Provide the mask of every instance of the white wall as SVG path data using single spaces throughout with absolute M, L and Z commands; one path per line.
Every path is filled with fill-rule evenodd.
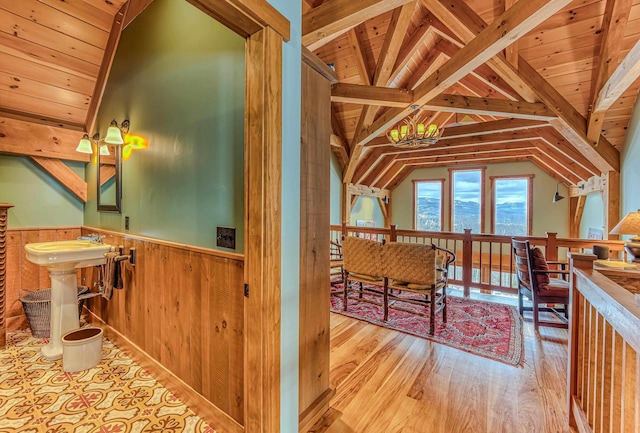
M 358 220 L 373 220 L 375 225 L 373 227 L 384 228 L 384 218 L 377 198 L 365 196 L 358 197 L 354 206 L 352 207 L 349 225 L 356 226 Z
M 485 176 L 485 232 L 489 234 L 491 227 L 491 187 L 490 176 L 521 175 L 533 174 L 533 219 L 532 236 L 544 236 L 546 232 L 556 232 L 559 237 L 568 237 L 569 200 L 567 199 L 552 204 L 552 200 L 557 181 L 530 162 L 516 162 L 486 165 Z M 426 168 L 414 170 L 392 193 L 392 224 L 397 224 L 399 229 L 413 229 L 413 180 L 445 179 L 443 199 L 444 213 L 444 230 L 448 231 L 450 226 L 449 199 L 449 169 L 445 167 L 438 168 Z M 559 190 L 561 195 L 568 197 L 568 189 L 561 184 Z

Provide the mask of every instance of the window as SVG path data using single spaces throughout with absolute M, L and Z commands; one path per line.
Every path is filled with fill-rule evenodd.
M 452 211 L 451 216 L 452 222 L 451 226 L 453 232 L 462 232 L 466 229 L 471 229 L 471 233 L 482 233 L 483 221 L 483 185 L 484 169 L 475 169 L 471 170 L 451 170 L 451 204 Z
M 442 231 L 443 215 L 442 199 L 444 179 L 436 180 L 422 180 L 414 181 L 414 229 L 428 231 Z
M 492 187 L 492 227 L 493 233 L 497 235 L 518 236 L 525 236 L 531 234 L 531 216 L 532 190 L 531 186 L 532 176 L 519 176 L 517 177 L 491 177 Z

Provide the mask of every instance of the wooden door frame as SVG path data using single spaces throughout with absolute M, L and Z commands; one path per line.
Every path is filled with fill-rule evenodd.
M 244 431 L 248 433 L 271 433 L 280 431 L 281 260 L 282 96 L 282 43 L 289 40 L 290 22 L 265 0 L 186 0 L 246 39 L 245 142 L 244 182 L 245 202 L 244 220 L 245 228 L 245 282 L 249 296 L 245 299 L 244 320 Z

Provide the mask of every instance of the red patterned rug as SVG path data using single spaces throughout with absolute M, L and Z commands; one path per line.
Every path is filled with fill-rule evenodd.
M 429 318 L 422 316 L 390 308 L 388 322 L 382 322 L 383 306 L 349 299 L 347 312 L 343 311 L 343 298 L 341 294 L 331 296 L 331 311 L 387 328 L 410 334 L 432 341 L 443 344 L 474 354 L 515 366 L 520 366 L 524 363 L 523 330 L 522 320 L 515 307 L 507 305 L 451 296 L 447 299 L 447 324 L 443 323 L 441 313 L 436 318 L 436 330 L 433 336 L 429 335 Z M 402 303 L 403 308 L 425 310 L 424 306 Z M 366 294 L 370 299 L 381 300 L 379 296 L 375 298 L 371 295 Z M 334 289 L 341 288 L 341 285 L 335 285 Z

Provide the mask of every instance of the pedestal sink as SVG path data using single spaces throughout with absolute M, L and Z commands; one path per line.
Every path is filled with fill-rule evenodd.
M 41 349 L 43 356 L 49 360 L 56 360 L 61 358 L 63 349 L 61 338 L 66 332 L 79 328 L 76 269 L 103 264 L 105 263 L 104 253 L 109 252 L 112 246 L 89 240 L 71 240 L 65 241 L 34 243 L 25 245 L 26 256 L 29 261 L 47 268 L 51 278 L 51 322 L 49 343 Z

